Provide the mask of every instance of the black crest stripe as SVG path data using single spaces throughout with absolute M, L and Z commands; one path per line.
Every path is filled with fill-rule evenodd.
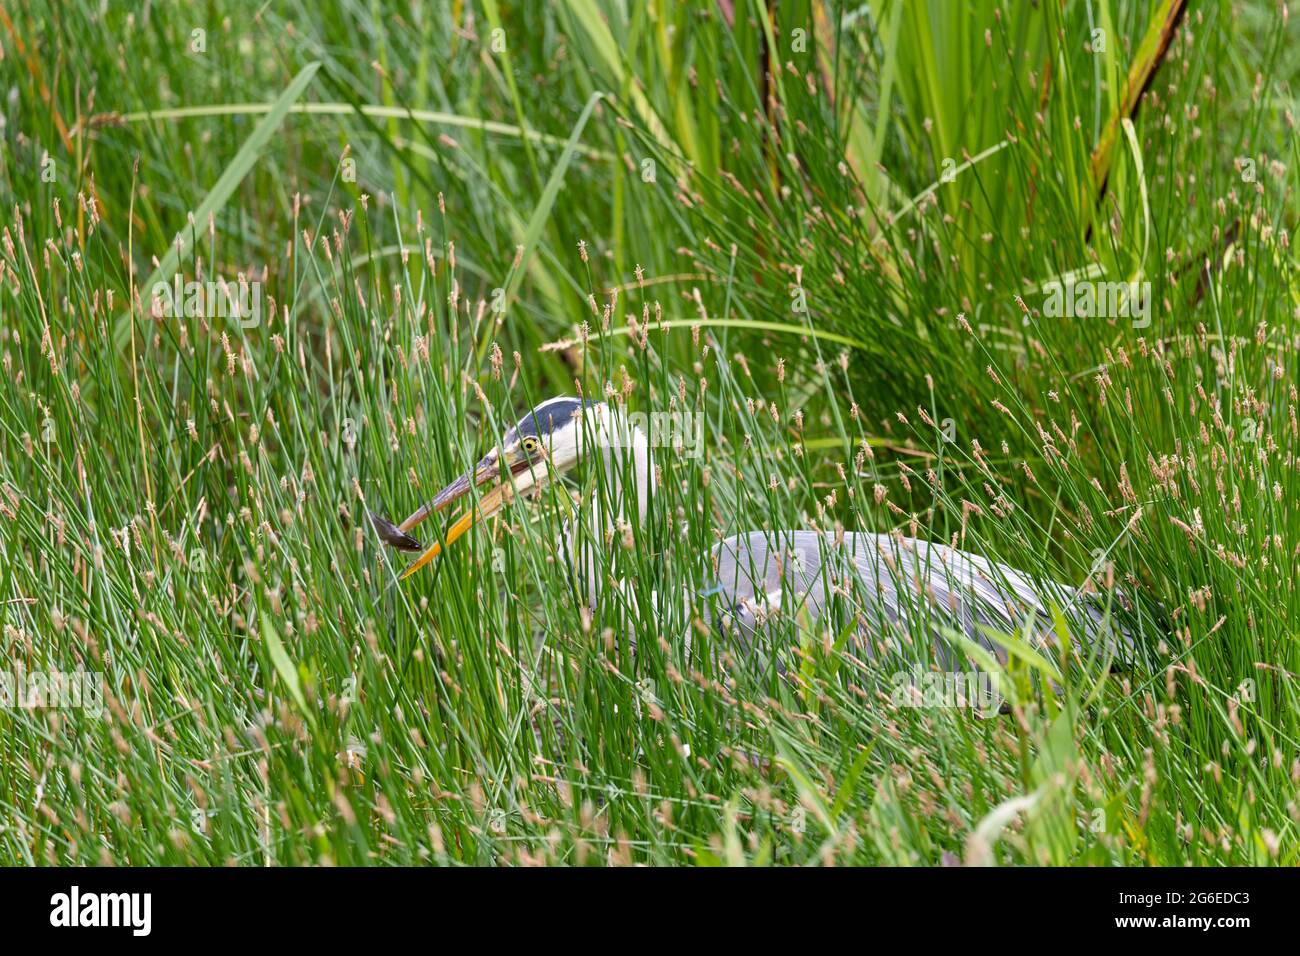
M 547 435 L 569 423 L 582 408 L 589 407 L 595 403 L 576 399 L 568 399 L 550 402 L 546 406 L 534 408 L 520 420 L 514 429 L 519 437 Z

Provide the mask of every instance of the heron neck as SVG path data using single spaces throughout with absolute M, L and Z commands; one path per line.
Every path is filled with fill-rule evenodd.
M 640 428 L 620 416 L 614 422 L 601 447 L 607 496 L 613 503 L 615 520 L 628 521 L 631 513 L 635 509 L 637 529 L 643 524 L 648 514 L 654 466 L 647 437 Z M 603 504 L 599 481 L 593 498 L 597 516 Z
M 572 572 L 586 592 L 589 603 L 594 605 L 610 564 L 605 558 L 618 551 L 622 531 L 631 521 L 631 513 L 636 515 L 633 533 L 638 539 L 643 535 L 653 481 L 654 465 L 649 442 L 643 431 L 617 413 L 605 425 L 600 438 L 600 461 L 592 464 L 603 470 L 595 476 L 595 485 L 590 494 L 590 522 L 586 532 L 581 534 L 577 518 L 567 521 L 562 533 L 563 545 Z M 607 532 L 612 532 L 613 538 L 607 540 Z

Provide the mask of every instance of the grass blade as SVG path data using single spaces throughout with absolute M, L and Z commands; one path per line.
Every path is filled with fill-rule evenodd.
M 313 62 L 304 67 L 270 108 L 267 114 L 257 125 L 193 214 L 193 226 L 188 224 L 180 232 L 142 288 L 147 289 L 176 271 L 181 255 L 192 247 L 198 230 L 204 229 L 209 218 L 217 214 L 259 160 L 263 150 L 282 125 L 291 108 L 310 84 L 320 67 L 319 62 Z M 127 344 L 130 332 L 131 312 L 118 316 L 114 331 L 114 346 L 120 350 Z

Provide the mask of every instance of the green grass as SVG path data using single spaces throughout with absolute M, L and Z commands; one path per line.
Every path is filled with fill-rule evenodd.
M 1272 3 L 1190 2 L 1170 43 L 1161 16 L 1180 5 L 1115 2 L 830 3 L 364 2 L 109 5 L 16 1 L 0 13 L 0 227 L 0 640 L 10 671 L 97 672 L 105 708 L 0 709 L 0 861 L 25 864 L 812 863 L 1296 864 L 1300 770 L 1297 415 L 1296 128 L 1300 28 Z M 1006 636 L 1014 713 L 983 720 L 960 708 L 898 706 L 889 676 L 918 665 L 897 651 L 866 662 L 844 647 L 850 607 L 817 624 L 785 609 L 767 625 L 791 667 L 749 667 L 677 594 L 709 589 L 708 549 L 721 536 L 761 527 L 896 531 L 952 543 L 1043 577 L 1128 596 L 1146 665 L 1118 674 L 1076 656 L 1027 656 L 1028 634 Z M 590 470 L 472 536 L 407 583 L 364 521 L 365 507 L 402 516 L 461 470 L 529 405 L 577 389 L 646 411 L 689 410 L 704 421 L 703 457 L 656 453 L 662 476 L 646 522 L 589 536 L 611 585 L 589 610 L 556 560 L 554 540 L 571 499 L 607 493 L 608 477 Z M 262 281 L 269 305 L 256 328 L 209 316 L 154 316 L 150 288 L 176 276 Z M 1048 284 L 1063 275 L 1151 283 L 1151 322 L 1048 315 Z

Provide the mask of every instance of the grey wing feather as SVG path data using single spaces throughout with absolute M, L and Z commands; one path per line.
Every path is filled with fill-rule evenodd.
M 1016 631 L 1034 614 L 1041 634 L 1053 635 L 1051 607 L 1061 608 L 1070 624 L 1072 637 L 1084 643 L 1083 652 L 1125 658 L 1133 649 L 1132 637 L 1076 589 L 1052 580 L 1032 580 L 1022 572 L 971 553 L 915 538 L 850 532 L 840 541 L 830 534 L 808 531 L 747 532 L 727 539 L 715 549 L 720 604 L 742 645 L 762 644 L 764 619 L 780 607 L 823 620 L 834 603 L 864 623 L 857 646 L 872 657 L 892 646 L 907 653 L 927 650 L 909 646 L 918 634 L 933 646 L 935 660 L 945 669 L 956 669 L 966 657 L 945 635 L 946 629 L 958 630 L 1004 660 L 1005 652 L 987 637 L 980 624 L 1002 631 Z

